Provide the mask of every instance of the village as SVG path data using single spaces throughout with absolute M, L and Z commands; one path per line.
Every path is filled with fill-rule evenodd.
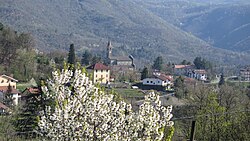
M 148 66 L 141 69 L 136 68 L 134 57 L 132 55 L 116 57 L 118 56 L 113 55 L 112 50 L 114 48 L 111 43 L 111 41 L 109 41 L 106 48 L 106 57 L 104 61 L 100 61 L 96 63 L 85 66 L 94 84 L 99 84 L 107 89 L 113 89 L 132 104 L 137 104 L 144 96 L 149 91 L 154 91 L 158 92 L 161 96 L 164 105 L 172 105 L 177 106 L 186 104 L 179 99 L 183 98 L 177 94 L 178 85 L 183 85 L 181 83 L 194 86 L 198 83 L 207 84 L 218 84 L 222 81 L 243 82 L 250 82 L 250 67 L 241 68 L 235 76 L 228 76 L 224 78 L 223 74 L 211 74 L 209 68 L 203 68 L 189 62 L 184 61 L 179 64 L 162 64 L 162 58 L 158 57 L 154 62 L 152 68 Z M 7 102 L 14 107 L 22 104 L 26 102 L 27 98 L 31 95 L 36 96 L 40 96 L 41 90 L 34 81 L 34 84 L 24 85 L 28 87 L 20 89 L 19 81 L 11 76 L 3 74 L 0 77 L 0 115 L 11 114 L 12 110 L 13 109 L 3 104 L 7 98 L 12 100 Z M 198 57 L 198 61 L 202 59 Z

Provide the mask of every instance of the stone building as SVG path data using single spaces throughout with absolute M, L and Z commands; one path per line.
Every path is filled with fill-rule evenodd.
M 130 68 L 135 68 L 134 59 L 132 55 L 126 56 L 115 57 L 112 55 L 112 51 L 113 47 L 112 46 L 111 41 L 109 41 L 107 47 L 107 53 L 106 55 L 107 61 L 110 66 L 126 66 Z

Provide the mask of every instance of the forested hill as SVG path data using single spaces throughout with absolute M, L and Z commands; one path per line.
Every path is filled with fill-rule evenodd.
M 237 53 L 230 51 L 215 48 L 190 33 L 186 32 L 164 20 L 156 14 L 132 0 L 46 0 L 0 0 L 0 21 L 6 25 L 10 26 L 19 31 L 31 33 L 36 40 L 37 46 L 40 50 L 47 51 L 55 49 L 68 49 L 71 42 L 74 43 L 79 55 L 86 49 L 90 49 L 97 53 L 103 54 L 108 40 L 113 41 L 114 51 L 115 55 L 132 54 L 138 62 L 143 63 L 149 63 L 158 56 L 163 56 L 168 61 L 178 62 L 184 59 L 192 61 L 197 56 L 202 56 L 210 60 L 225 63 L 249 63 L 245 60 L 250 60 L 250 56 L 244 53 Z
M 142 0 L 137 0 L 138 3 L 142 5 L 149 10 L 163 19 L 179 27 L 187 32 L 189 32 L 202 39 L 206 41 L 215 47 L 231 50 L 239 52 L 250 52 L 250 45 L 249 47 L 250 39 L 250 5 L 250 1 L 244 0 L 211 0 L 207 1 L 203 0 L 181 0 L 177 1 L 167 0 L 148 0 L 140 1 Z

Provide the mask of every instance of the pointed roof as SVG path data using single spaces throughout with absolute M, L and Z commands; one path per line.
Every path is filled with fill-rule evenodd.
M 16 82 L 18 82 L 18 80 L 17 80 L 12 77 L 8 76 L 4 74 L 2 74 L 1 77 L 6 78 L 12 80 Z
M 94 64 L 88 67 L 87 69 L 98 70 L 109 70 L 111 69 L 107 66 L 101 63 L 97 63 L 95 64 Z
M 111 48 L 112 46 L 111 41 L 108 41 L 107 48 Z

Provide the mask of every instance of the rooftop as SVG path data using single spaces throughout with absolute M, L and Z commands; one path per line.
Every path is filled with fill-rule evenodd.
M 160 73 L 155 73 L 154 76 L 155 77 L 161 80 L 166 81 L 166 80 L 173 81 L 173 77 L 169 75 L 167 75 Z
M 7 106 L 0 102 L 0 109 L 9 109 Z
M 98 70 L 109 70 L 111 69 L 107 66 L 101 63 L 97 63 L 92 65 L 88 67 L 87 68 L 87 69 Z
M 126 61 L 131 61 L 131 58 L 127 57 L 129 56 L 124 56 L 122 57 L 110 57 L 111 60 Z
M 8 86 L 0 86 L 0 91 L 5 92 L 8 90 Z M 16 94 L 21 93 L 19 91 L 12 87 L 11 88 L 11 92 L 12 94 Z
M 18 80 L 14 79 L 14 78 L 4 74 L 2 75 L 1 76 L 1 77 L 6 78 L 12 80 L 16 82 L 18 82 Z
M 192 68 L 194 66 L 190 65 L 175 65 L 174 67 L 175 69 L 179 69 Z
M 206 74 L 207 73 L 206 70 L 200 69 L 198 70 L 193 70 L 194 73 L 202 74 Z

